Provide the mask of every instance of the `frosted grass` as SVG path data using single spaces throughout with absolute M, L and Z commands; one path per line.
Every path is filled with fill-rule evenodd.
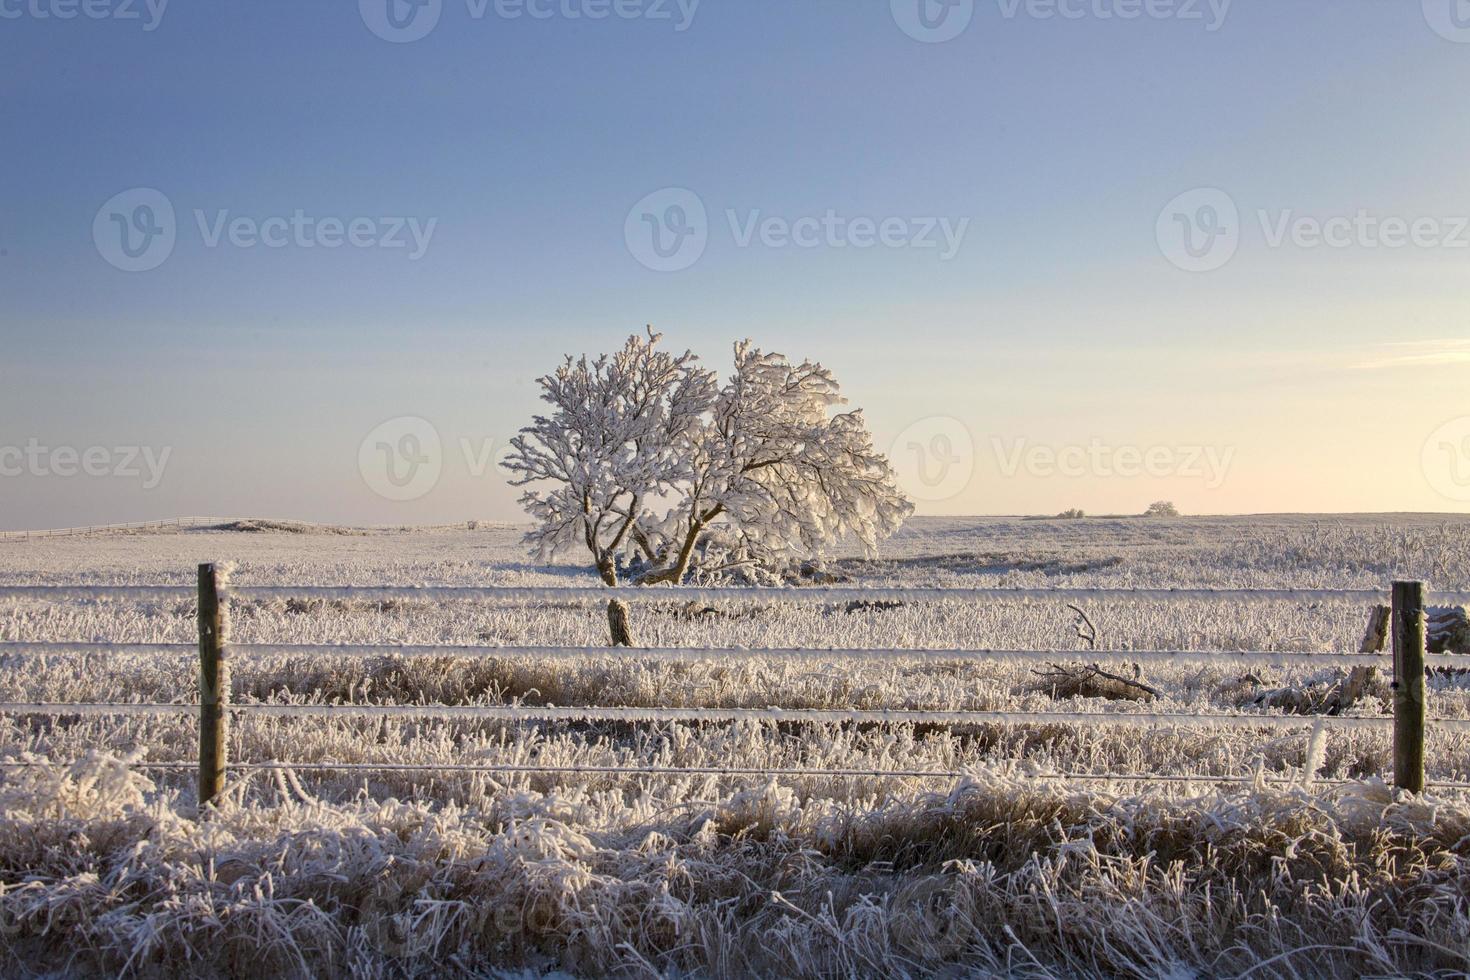
M 1391 763 L 1383 676 L 1344 730 L 1250 714 L 1257 685 L 1331 684 L 1367 622 L 1364 598 L 1336 595 L 1308 599 L 1100 598 L 1085 601 L 1104 651 L 1080 650 L 1065 603 L 1054 596 L 847 610 L 845 602 L 641 601 L 633 624 L 652 651 L 601 652 L 605 622 L 596 604 L 256 596 L 232 602 L 234 700 L 285 714 L 236 713 L 229 732 L 232 759 L 274 767 L 237 772 L 213 820 L 194 821 L 192 709 L 123 717 L 0 715 L 0 758 L 27 766 L 0 774 L 0 948 L 10 968 L 111 975 L 422 976 L 556 967 L 575 974 L 1169 976 L 1440 975 L 1470 970 L 1470 811 L 1455 793 L 1398 801 L 1381 783 Z M 236 583 L 551 588 L 589 583 L 580 568 L 527 564 L 510 529 L 310 533 L 140 532 L 0 543 L 0 584 L 176 586 L 179 598 L 61 603 L 0 597 L 0 642 L 179 644 L 147 649 L 0 651 L 0 701 L 186 703 L 197 696 L 191 587 L 198 562 L 237 559 Z M 841 556 L 832 565 L 859 586 L 1382 590 L 1392 578 L 1424 578 L 1443 590 L 1470 584 L 1465 520 L 1408 518 L 913 522 L 877 562 Z M 946 650 L 1057 650 L 1058 662 L 1138 663 L 1162 697 L 1148 706 L 1054 700 L 1029 688 L 1037 657 L 947 658 Z M 972 725 L 792 723 L 791 712 L 998 712 L 1017 723 Z M 483 706 L 568 707 L 727 712 L 716 721 L 484 717 Z M 1251 716 L 1241 729 L 1071 724 L 1117 712 Z M 1430 729 L 1430 780 L 1470 780 L 1470 735 Z M 1431 715 L 1470 720 L 1470 680 L 1438 672 L 1430 680 Z M 1293 662 L 1148 658 L 1148 652 L 1275 651 Z M 301 716 L 301 707 L 364 706 L 394 717 Z M 290 649 L 297 644 L 401 645 L 407 654 Z M 433 704 L 465 709 L 464 718 L 400 717 Z M 1122 774 L 1157 774 L 1177 780 L 1148 786 L 1120 782 Z M 898 656 L 845 656 L 831 648 L 897 649 Z M 504 649 L 429 652 L 438 644 Z M 918 772 L 963 773 L 948 785 Z

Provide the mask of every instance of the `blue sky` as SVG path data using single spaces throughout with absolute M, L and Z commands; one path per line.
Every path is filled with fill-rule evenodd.
M 923 513 L 1134 511 L 1163 496 L 1189 511 L 1464 510 L 1470 500 L 1467 303 L 1470 130 L 1458 105 L 1470 85 L 1470 8 L 1456 0 L 1182 3 L 1100 0 L 1020 3 L 978 0 L 958 36 L 933 44 L 904 32 L 918 1 L 622 0 L 611 17 L 611 0 L 514 1 L 442 0 L 433 30 L 403 44 L 379 38 L 387 0 L 229 3 L 88 0 L 89 18 L 78 0 L 0 0 L 0 298 L 0 527 L 35 527 L 200 513 L 388 523 L 516 517 L 513 490 L 467 463 L 461 444 L 500 446 L 538 408 L 533 380 L 568 352 L 609 350 L 647 322 L 722 368 L 737 337 L 832 365 L 882 444 L 908 460 Z M 649 269 L 624 231 L 636 203 L 668 188 L 691 192 L 704 210 L 705 250 L 677 272 Z M 423 418 L 439 439 L 437 479 L 409 500 L 386 497 L 363 470 L 361 444 L 385 421 Z M 125 271 L 109 238 L 136 216 L 139 188 L 160 194 L 174 212 L 172 249 L 153 269 Z M 1196 272 L 1166 235 L 1176 215 L 1202 222 L 1219 198 L 1224 193 L 1237 242 Z M 170 451 L 158 485 L 120 471 L 126 447 Z M 780 228 L 830 216 L 843 230 L 809 248 L 787 244 Z M 321 245 L 321 221 L 359 222 L 365 247 Z M 313 230 L 271 248 L 251 237 L 296 215 Z M 54 457 L 56 448 L 107 449 L 90 477 Z M 1418 243 L 1387 245 L 1376 222 L 1424 223 Z M 1315 244 L 1311 229 L 1364 213 L 1338 246 Z M 852 220 L 891 224 L 894 245 L 864 246 Z M 948 224 L 958 248 L 923 247 Z M 742 229 L 774 218 L 776 226 L 742 245 Z M 427 14 L 394 0 L 400 23 Z

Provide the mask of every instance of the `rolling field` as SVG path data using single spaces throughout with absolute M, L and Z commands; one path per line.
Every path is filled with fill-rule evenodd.
M 230 608 L 233 643 L 586 648 L 553 658 L 511 653 L 275 653 L 233 657 L 231 690 L 236 703 L 1047 712 L 1106 717 L 1109 723 L 927 725 L 671 722 L 242 714 L 231 722 L 231 760 L 297 767 L 239 769 L 210 820 L 194 820 L 195 715 L 7 715 L 0 719 L 0 759 L 41 764 L 9 769 L 0 788 L 0 945 L 13 971 L 210 976 L 255 965 L 282 975 L 483 975 L 497 971 L 646 974 L 1287 976 L 1456 972 L 1470 968 L 1470 795 L 1450 788 L 1395 802 L 1386 730 L 1278 729 L 1279 712 L 1254 703 L 1263 690 L 1336 683 L 1335 666 L 1249 667 L 1220 659 L 1139 665 L 1153 702 L 1054 697 L 1038 680 L 1043 663 L 1016 655 L 963 659 L 924 650 L 1049 650 L 1055 663 L 1094 662 L 1131 672 L 1128 650 L 1355 652 L 1368 616 L 1361 596 L 1293 600 L 1100 597 L 1083 602 L 1101 652 L 1085 650 L 1066 602 L 1043 598 L 865 604 L 652 598 L 635 603 L 633 624 L 642 645 L 692 653 L 608 655 L 602 606 L 546 597 L 542 602 L 240 598 Z M 856 586 L 1379 589 L 1404 576 L 1456 591 L 1470 588 L 1470 520 L 1440 516 L 1281 517 L 1160 520 L 915 519 L 875 559 L 835 555 L 826 567 Z M 0 585 L 191 585 L 199 561 L 235 561 L 232 585 L 456 585 L 552 588 L 596 583 L 581 565 L 535 565 L 524 556 L 517 527 L 351 531 L 289 524 L 219 530 L 166 530 L 0 541 Z M 78 649 L 4 657 L 0 701 L 186 703 L 198 697 L 195 656 Z M 0 643 L 191 643 L 196 636 L 192 601 L 0 599 Z M 1432 782 L 1470 781 L 1470 735 L 1430 729 L 1428 773 Z M 1442 674 L 1430 679 L 1430 716 L 1470 720 L 1470 681 Z M 1142 714 L 1259 714 L 1260 727 L 1150 725 Z M 1382 675 L 1349 715 L 1382 716 L 1389 691 Z M 1234 777 L 1244 782 L 1135 782 L 1125 775 Z M 822 653 L 835 647 L 888 651 L 860 657 Z

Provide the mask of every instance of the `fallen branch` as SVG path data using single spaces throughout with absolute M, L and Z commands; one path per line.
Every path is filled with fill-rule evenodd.
M 1045 670 L 1031 672 L 1041 678 L 1030 685 L 1032 690 L 1044 691 L 1054 698 L 1085 697 L 1118 700 L 1150 701 L 1159 696 L 1160 691 L 1138 680 L 1138 669 L 1135 665 L 1135 678 L 1129 678 L 1106 671 L 1096 664 L 1085 666 L 1078 665 L 1067 667 L 1052 663 Z
M 1261 693 L 1253 702 L 1256 706 L 1283 710 L 1296 715 L 1322 715 L 1336 716 L 1356 705 L 1368 692 L 1370 686 L 1377 677 L 1377 666 L 1356 666 L 1330 688 L 1320 684 L 1305 688 L 1280 688 Z
M 1078 638 L 1085 642 L 1089 650 L 1095 650 L 1099 631 L 1079 605 L 1068 604 L 1068 608 L 1076 614 L 1077 618 L 1073 625 L 1074 631 Z

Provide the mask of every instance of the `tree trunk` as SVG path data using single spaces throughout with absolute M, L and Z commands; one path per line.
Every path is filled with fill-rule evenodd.
M 632 536 L 650 566 L 659 564 L 662 559 L 662 554 L 655 551 L 652 543 L 645 532 L 639 527 L 635 525 L 632 530 Z
M 608 602 L 607 612 L 611 636 L 611 646 L 633 647 L 637 645 L 633 637 L 630 621 L 630 610 L 628 604 L 620 599 L 613 599 Z
M 692 522 L 683 542 L 674 565 L 660 571 L 653 571 L 639 577 L 634 584 L 641 585 L 672 584 L 677 585 L 682 583 L 691 563 L 693 551 L 703 530 L 709 523 L 724 512 L 724 506 L 720 503 Z

